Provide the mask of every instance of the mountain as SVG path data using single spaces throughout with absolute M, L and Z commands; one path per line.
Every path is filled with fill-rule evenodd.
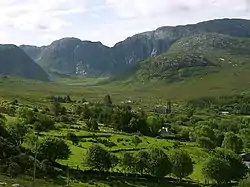
M 42 67 L 46 70 L 51 73 L 56 73 L 74 75 L 87 75 L 85 74 L 98 75 L 112 73 L 113 69 L 111 61 L 110 48 L 103 45 L 99 42 L 82 41 L 76 38 L 64 38 L 59 40 L 55 41 L 49 46 L 44 46 L 39 48 L 34 46 L 27 46 L 23 45 L 19 46 Z
M 56 71 L 60 73 L 64 73 L 74 75 L 76 74 L 87 75 L 95 74 L 94 75 L 108 74 L 115 75 L 120 74 L 134 66 L 140 61 L 159 55 L 168 51 L 174 43 L 183 38 L 186 38 L 190 36 L 208 33 L 215 33 L 235 37 L 250 37 L 250 20 L 236 19 L 220 19 L 218 20 L 213 20 L 190 25 L 171 27 L 162 27 L 155 30 L 138 34 L 128 38 L 112 47 L 111 48 L 103 45 L 99 42 L 82 41 L 75 38 L 65 38 L 54 42 L 50 45 L 39 48 L 32 46 L 20 46 L 23 50 L 47 71 Z
M 212 73 L 218 73 L 224 70 L 230 71 L 233 69 L 241 70 L 242 69 L 249 69 L 250 65 L 249 61 L 250 57 L 250 38 L 231 37 L 231 36 L 213 33 L 205 33 L 184 37 L 173 44 L 168 51 L 158 56 L 150 58 L 141 62 L 128 73 L 121 78 L 134 81 L 157 80 L 164 80 L 170 82 L 180 81 L 197 76 L 202 77 Z
M 49 80 L 48 76 L 45 71 L 30 58 L 23 50 L 18 47 L 14 45 L 0 45 L 0 74 L 5 75 L 9 75 L 18 76 L 26 78 L 38 80 L 47 81 Z

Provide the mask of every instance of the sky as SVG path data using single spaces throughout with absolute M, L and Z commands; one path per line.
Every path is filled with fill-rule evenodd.
M 75 37 L 82 40 L 99 41 L 108 46 L 112 46 L 116 43 L 125 39 L 128 37 L 141 32 L 152 30 L 162 26 L 170 26 L 188 24 L 212 19 L 223 18 L 239 18 L 250 19 L 250 0 L 0 0 L 0 43 L 4 44 L 9 43 L 18 45 L 25 44 L 41 46 L 42 45 L 48 45 L 53 41 L 65 37 Z

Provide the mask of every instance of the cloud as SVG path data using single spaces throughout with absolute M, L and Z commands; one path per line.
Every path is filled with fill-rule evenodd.
M 250 4 L 249 0 L 205 0 L 207 1 L 201 0 L 144 0 L 106 0 L 106 3 L 112 6 L 114 10 L 120 18 L 137 18 L 155 16 L 164 16 L 168 15 L 172 18 L 174 17 L 178 17 L 178 13 L 185 13 L 188 15 L 194 14 L 194 11 L 201 13 L 201 17 L 205 16 L 204 11 L 212 13 L 212 12 L 223 13 L 223 11 L 234 13 L 248 10 L 249 4 Z
M 5 27 L 12 27 L 17 29 L 32 30 L 52 31 L 60 29 L 64 26 L 70 25 L 63 17 L 63 16 L 71 14 L 85 11 L 85 1 L 83 0 L 35 0 L 37 1 L 31 0 L 11 0 L 5 1 L 5 0 L 0 2 L 0 15 L 1 19 L 0 22 L 0 26 Z
M 106 4 L 112 7 L 111 10 L 117 18 L 116 22 L 111 26 L 109 26 L 111 32 L 116 31 L 116 38 L 125 39 L 125 36 L 130 36 L 137 33 L 152 30 L 162 26 L 181 25 L 185 24 L 196 23 L 202 21 L 213 19 L 224 18 L 250 18 L 250 0 L 106 0 Z M 114 44 L 113 40 L 111 44 Z
M 250 18 L 250 0 L 0 0 L 0 27 L 1 31 L 0 38 L 0 43 L 31 44 L 44 45 L 62 37 L 77 37 L 83 40 L 87 40 L 100 41 L 107 45 L 111 46 L 120 41 L 128 37 L 137 33 L 155 29 L 161 26 L 187 24 L 217 18 Z

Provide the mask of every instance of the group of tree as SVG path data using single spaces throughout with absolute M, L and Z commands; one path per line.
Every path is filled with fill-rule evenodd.
M 232 114 L 249 115 L 250 113 L 250 96 L 248 95 L 233 95 L 231 96 L 211 97 L 204 97 L 196 99 L 191 99 L 193 100 L 188 101 L 187 105 L 191 107 L 197 108 L 201 109 L 210 108 L 215 111 L 219 112 L 223 111 L 227 111 Z
M 26 108 L 20 108 L 18 112 L 19 118 L 24 124 L 28 125 L 33 125 L 34 130 L 39 131 L 44 131 L 51 130 L 55 128 L 55 122 L 52 118 L 52 117 L 46 114 L 43 114 L 39 112 L 34 112 L 33 110 Z
M 232 181 L 239 181 L 245 177 L 248 171 L 248 169 L 239 156 L 232 151 L 225 149 L 224 149 L 218 148 L 220 149 L 216 149 L 214 154 L 210 159 L 209 157 L 203 166 L 202 172 L 205 178 L 207 179 L 214 180 L 217 182 L 218 186 L 221 186 L 223 184 L 227 184 Z
M 190 157 L 185 151 L 181 150 L 175 150 L 169 157 L 161 148 L 152 148 L 148 150 L 142 150 L 135 153 L 131 153 L 127 152 L 123 154 L 123 156 L 119 159 L 114 155 L 111 154 L 106 150 L 100 146 L 94 145 L 87 150 L 87 154 L 84 158 L 84 163 L 89 167 L 94 170 L 101 171 L 108 171 L 112 168 L 118 165 L 122 168 L 124 172 L 132 174 L 149 175 L 159 177 L 164 177 L 167 175 L 172 173 L 181 180 L 189 175 L 193 172 L 193 163 Z
M 130 133 L 134 133 L 139 132 L 144 135 L 153 136 L 158 136 L 158 131 L 162 128 L 164 124 L 163 120 L 160 115 L 154 114 L 146 115 L 145 112 L 140 110 L 136 111 L 132 110 L 130 106 L 124 105 L 111 105 L 109 101 L 105 104 L 95 104 L 80 106 L 81 105 L 76 105 L 74 110 L 74 114 L 79 116 L 86 123 L 89 130 L 98 130 L 96 123 L 101 123 L 108 127 L 112 128 L 116 130 L 125 132 Z M 105 99 L 108 100 L 110 99 Z
M 64 97 L 60 96 L 52 96 L 48 97 L 48 100 L 53 103 L 55 102 L 62 103 L 72 103 L 73 102 L 70 96 L 68 95 Z
M 189 137 L 191 141 L 197 142 L 200 147 L 208 149 L 213 149 L 217 147 L 222 147 L 233 151 L 236 153 L 240 153 L 242 152 L 244 148 L 250 148 L 250 137 L 248 133 L 250 133 L 250 129 L 246 127 L 240 130 L 240 128 L 238 129 L 224 129 L 220 128 L 220 126 L 213 122 L 199 122 L 194 125 L 194 126 L 190 132 Z M 226 124 L 228 124 L 228 126 L 230 126 L 230 122 Z M 224 123 L 223 121 L 222 124 Z
M 47 176 L 50 177 L 54 177 L 59 174 L 53 166 L 53 163 L 58 159 L 67 159 L 70 153 L 69 147 L 63 140 L 57 139 L 46 138 L 39 142 L 37 151 L 39 156 L 36 161 L 34 157 L 36 151 L 33 147 L 37 140 L 36 136 L 31 139 L 32 143 L 30 148 L 24 148 L 21 143 L 25 142 L 30 137 L 29 127 L 25 122 L 26 121 L 17 120 L 15 121 L 10 121 L 7 125 L 1 120 L 0 127 L 0 172 L 9 176 L 14 177 L 21 175 L 33 175 L 33 168 L 35 161 L 37 164 L 37 171 L 36 173 L 37 177 L 43 177 Z

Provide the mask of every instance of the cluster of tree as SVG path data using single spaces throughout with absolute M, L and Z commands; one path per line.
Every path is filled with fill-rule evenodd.
M 233 125 L 236 123 L 231 121 L 225 120 L 220 123 L 219 122 L 217 126 L 217 123 L 206 121 L 208 122 L 200 122 L 196 123 L 189 135 L 190 140 L 191 140 L 198 143 L 201 147 L 209 149 L 213 149 L 217 147 L 222 147 L 233 151 L 236 153 L 240 153 L 242 152 L 244 148 L 249 148 L 250 137 L 249 136 L 250 130 L 247 124 L 245 129 L 242 124 L 239 128 L 237 125 Z
M 84 159 L 84 163 L 89 167 L 94 170 L 103 171 L 108 171 L 118 165 L 122 168 L 124 172 L 137 174 L 144 175 L 150 175 L 158 177 L 164 177 L 169 174 L 172 173 L 181 180 L 185 177 L 189 175 L 193 172 L 193 165 L 192 160 L 188 154 L 184 151 L 180 150 L 175 151 L 169 156 L 162 150 L 158 148 L 153 148 L 146 151 L 142 150 L 137 152 L 133 154 L 128 152 L 123 154 L 122 158 L 118 158 L 114 155 L 110 154 L 108 151 L 97 145 L 92 145 L 87 151 L 86 157 Z
M 53 103 L 53 102 L 64 103 L 72 103 L 73 102 L 70 96 L 68 95 L 64 97 L 60 96 L 51 96 L 47 98 L 49 101 Z
M 215 154 L 210 158 L 209 157 L 203 166 L 202 172 L 204 176 L 206 179 L 215 180 L 219 186 L 222 184 L 227 184 L 232 181 L 239 181 L 245 177 L 248 171 L 247 167 L 246 166 L 238 155 L 233 152 L 229 150 L 223 149 L 219 149 L 215 150 Z
M 68 145 L 63 141 L 59 139 L 45 139 L 39 144 L 38 149 L 29 149 L 22 147 L 22 142 L 30 142 L 31 147 L 34 147 L 34 144 L 38 141 L 36 135 L 32 136 L 28 136 L 29 132 L 29 129 L 27 125 L 24 121 L 15 121 L 5 125 L 5 121 L 0 121 L 0 167 L 1 173 L 5 174 L 12 177 L 15 177 L 19 175 L 33 175 L 34 168 L 33 167 L 35 162 L 37 166 L 36 173 L 37 177 L 42 177 L 46 176 L 50 177 L 54 177 L 59 174 L 53 166 L 53 162 L 57 159 L 67 159 L 70 153 Z M 35 151 L 38 151 L 39 156 L 37 160 L 35 158 Z
M 44 131 L 51 130 L 55 128 L 55 121 L 48 115 L 37 112 L 34 112 L 33 110 L 26 108 L 20 108 L 18 112 L 19 116 L 19 117 L 23 122 L 24 124 L 22 125 L 29 125 L 27 124 L 33 125 L 33 129 L 37 131 Z
M 79 105 L 75 106 L 74 113 L 75 115 L 79 115 L 81 119 L 85 121 L 89 130 L 98 130 L 98 127 L 96 123 L 101 123 L 116 130 L 123 131 L 128 133 L 132 133 L 139 132 L 144 135 L 154 136 L 158 136 L 158 131 L 163 127 L 164 123 L 163 119 L 159 115 L 155 114 L 150 115 L 146 115 L 144 111 L 133 111 L 130 106 L 121 105 L 119 106 L 115 105 L 99 104 L 86 105 L 82 106 Z
M 250 96 L 248 95 L 232 95 L 234 96 L 230 96 L 214 97 L 205 97 L 188 101 L 187 105 L 191 107 L 203 109 L 208 108 L 212 108 L 212 110 L 219 112 L 223 111 L 227 111 L 233 114 L 249 115 L 250 113 Z

